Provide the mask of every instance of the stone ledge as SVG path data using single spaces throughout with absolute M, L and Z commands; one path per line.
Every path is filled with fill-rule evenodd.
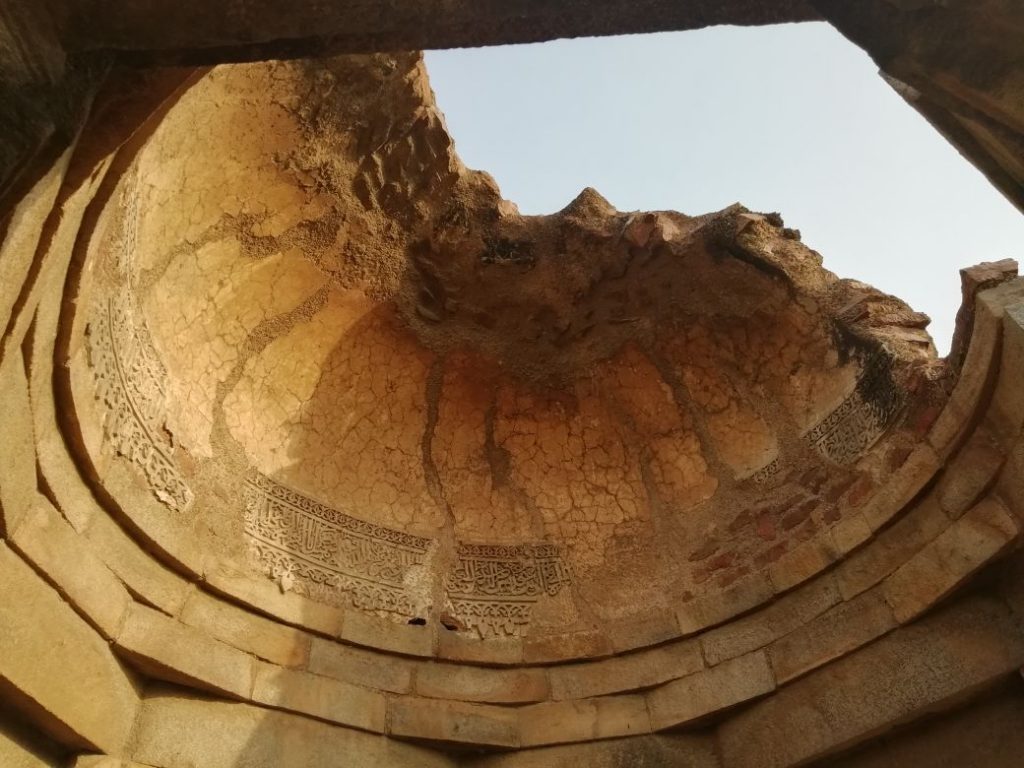
M 260 704 L 304 714 L 343 725 L 377 733 L 385 733 L 386 701 L 382 693 L 305 672 L 284 669 L 271 664 L 256 661 L 252 699 Z
M 552 697 L 556 700 L 568 700 L 581 699 L 649 687 L 687 676 L 699 671 L 704 666 L 699 645 L 693 641 L 677 641 L 663 646 L 627 655 L 594 662 L 553 667 L 548 670 Z
M 481 704 L 465 704 L 449 702 L 440 707 L 438 701 L 411 696 L 396 696 L 390 698 L 388 704 L 388 734 L 395 737 L 481 746 L 516 747 L 520 746 L 520 738 L 517 712 L 513 709 Z
M 240 702 L 211 701 L 174 691 L 157 693 L 144 699 L 129 758 L 145 764 L 167 768 L 239 768 L 241 763 L 279 768 L 341 768 L 357 764 L 362 768 L 456 768 L 454 759 L 434 750 L 301 716 Z
M 118 524 L 102 511 L 91 517 L 89 525 L 83 535 L 97 555 L 137 599 L 170 615 L 177 615 L 184 604 L 189 588 L 189 584 L 158 562 L 125 533 Z
M 835 573 L 838 586 L 843 598 L 848 600 L 877 584 L 911 558 L 950 525 L 949 519 L 943 512 L 932 495 L 921 500 L 889 527 L 881 531 L 869 545 L 852 554 L 836 567 Z
M 991 487 L 1006 458 L 998 443 L 983 427 L 979 427 L 970 437 L 962 448 L 945 467 L 936 489 L 939 504 L 949 517 L 958 517 L 972 507 Z
M 179 617 L 184 624 L 205 632 L 215 639 L 266 660 L 285 667 L 303 667 L 308 663 L 312 637 L 306 633 L 240 608 L 199 591 L 193 591 L 187 599 Z
M 609 639 L 601 632 L 594 629 L 576 632 L 572 632 L 534 637 L 528 637 L 524 642 L 524 661 L 529 664 L 544 664 L 610 656 L 613 652 Z
M 423 697 L 485 703 L 510 704 L 538 702 L 547 699 L 549 691 L 547 678 L 542 669 L 495 669 L 430 662 L 426 662 L 415 665 L 415 692 Z
M 902 623 L 912 620 L 952 592 L 988 562 L 999 556 L 1019 536 L 1019 524 L 996 499 L 985 499 L 965 514 L 885 580 L 884 593 L 898 621 Z
M 346 613 L 341 609 L 307 600 L 292 592 L 282 592 L 278 585 L 267 579 L 256 579 L 246 574 L 244 566 L 221 562 L 220 567 L 207 570 L 205 583 L 215 595 L 222 595 L 252 609 L 256 612 L 272 616 L 277 621 L 305 628 L 316 633 L 333 637 L 340 636 Z
M 509 666 L 522 664 L 524 657 L 524 644 L 521 638 L 490 638 L 485 641 L 477 638 L 468 638 L 458 632 L 448 631 L 440 631 L 437 636 L 437 659 L 474 664 Z
M 3 438 L 0 442 L 0 475 L 3 479 L 0 489 L 0 535 L 14 530 L 27 510 L 28 500 L 37 495 L 35 459 L 35 442 L 27 381 L 20 355 L 14 355 L 0 364 L 0 391 L 3 397 L 3 407 L 0 411 L 0 427 L 3 431 Z
M 864 518 L 872 530 L 876 532 L 887 525 L 909 505 L 920 493 L 941 468 L 939 457 L 928 444 L 918 445 L 899 469 L 894 472 L 890 479 L 868 503 L 862 511 Z
M 722 592 L 693 599 L 677 608 L 677 619 L 684 635 L 691 635 L 734 618 L 750 611 L 769 600 L 776 594 L 767 574 L 757 573 L 745 578 Z
M 830 608 L 841 600 L 835 581 L 831 576 L 826 575 L 782 596 L 755 613 L 724 625 L 700 636 L 703 653 L 708 664 L 714 666 L 726 660 L 766 646 L 775 640 L 797 629 Z
M 769 646 L 768 653 L 777 682 L 781 685 L 845 655 L 851 651 L 874 640 L 897 626 L 891 610 L 880 591 L 876 589 L 861 594 L 847 602 L 842 602 Z
M 252 692 L 254 660 L 248 655 L 154 610 L 134 603 L 114 646 L 145 673 L 158 679 L 192 686 L 246 700 Z
M 0 680 L 7 692 L 4 699 L 31 722 L 63 745 L 73 748 L 119 753 L 126 744 L 139 704 L 135 683 L 111 652 L 108 643 L 67 604 L 58 594 L 6 545 L 0 542 Z
M 601 697 L 583 700 L 542 703 L 518 709 L 519 726 L 521 734 L 521 747 L 528 747 L 581 742 L 647 733 L 651 732 L 651 723 L 645 699 L 639 695 Z
M 356 645 L 412 656 L 429 657 L 433 656 L 434 637 L 428 627 L 406 625 L 349 610 L 345 615 L 340 635 L 341 639 Z
M 411 691 L 414 664 L 412 660 L 388 656 L 369 650 L 347 646 L 320 638 L 313 638 L 308 668 L 310 672 L 360 686 L 396 693 L 407 693 Z
M 658 730 L 679 726 L 769 693 L 775 689 L 775 681 L 766 654 L 762 651 L 756 651 L 707 669 L 685 678 L 668 683 L 645 694 L 650 711 L 652 728 Z
M 11 544 L 53 582 L 64 597 L 105 639 L 111 640 L 118 634 L 133 600 L 119 580 L 92 552 L 81 537 L 71 528 L 44 497 L 37 496 L 28 511 L 11 534 Z
M 717 732 L 724 765 L 728 768 L 780 768 L 807 764 L 855 745 L 890 728 L 955 704 L 970 692 L 1015 672 L 1024 660 L 1024 638 L 1006 608 L 994 599 L 970 596 L 916 623 L 895 630 L 881 639 L 782 688 L 773 695 L 722 723 Z
M 1011 442 L 1019 436 L 1024 425 L 1024 389 L 1020 383 L 1024 374 L 1024 279 L 1019 278 L 980 295 L 978 301 L 1001 320 L 1002 344 L 999 360 L 999 373 L 992 396 L 989 414 L 989 420 L 996 432 L 997 436 L 1007 442 Z

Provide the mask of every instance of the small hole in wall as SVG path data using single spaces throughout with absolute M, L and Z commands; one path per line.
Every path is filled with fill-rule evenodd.
M 407 623 L 410 625 L 419 626 L 425 626 L 427 623 L 427 619 L 422 617 L 416 617 L 409 619 Z
M 442 626 L 447 630 L 452 631 L 457 631 L 462 628 L 455 622 L 451 620 L 442 618 L 441 621 Z

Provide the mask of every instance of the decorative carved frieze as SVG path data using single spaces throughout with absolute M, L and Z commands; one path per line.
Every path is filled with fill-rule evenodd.
M 499 545 L 477 544 L 458 544 L 456 565 L 447 577 L 445 586 L 454 616 L 464 625 L 479 632 L 482 637 L 521 635 L 530 622 L 532 606 L 543 596 L 554 596 L 571 583 L 571 572 L 564 562 L 558 546 L 550 544 Z
M 777 476 L 782 468 L 782 458 L 778 456 L 759 469 L 751 475 L 751 479 L 758 485 L 768 485 Z
M 109 409 L 105 421 L 105 434 L 116 452 L 130 460 L 143 471 L 150 487 L 157 498 L 174 509 L 183 510 L 191 504 L 194 495 L 173 457 L 174 445 L 170 431 L 166 427 L 167 413 L 165 384 L 167 373 L 158 356 L 145 323 L 137 317 L 128 294 L 123 293 L 95 305 L 89 325 L 89 355 L 96 385 L 96 396 Z
M 837 464 L 848 465 L 857 461 L 884 433 L 893 422 L 903 406 L 903 398 L 880 357 L 868 361 L 853 391 L 829 414 L 804 435 L 807 442 L 827 459 Z
M 258 562 L 271 577 L 288 580 L 295 591 L 318 601 L 338 605 L 349 605 L 368 611 L 413 616 L 422 609 L 416 602 L 407 582 L 411 569 L 424 563 L 431 540 L 357 519 L 309 498 L 258 473 L 252 473 L 245 481 L 245 529 Z

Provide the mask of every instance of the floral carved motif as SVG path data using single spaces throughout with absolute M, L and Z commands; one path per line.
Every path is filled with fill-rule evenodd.
M 116 452 L 130 460 L 142 470 L 154 494 L 164 503 L 177 510 L 184 510 L 192 503 L 193 494 L 173 456 L 174 444 L 166 425 L 167 414 L 165 385 L 167 373 L 158 356 L 145 324 L 135 316 L 129 296 L 122 294 L 96 305 L 89 324 L 89 352 L 96 385 L 96 396 L 109 409 L 105 421 L 105 434 Z

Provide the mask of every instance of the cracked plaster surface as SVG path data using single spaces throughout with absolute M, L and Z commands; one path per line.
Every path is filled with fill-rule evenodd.
M 132 232 L 130 254 L 110 255 L 128 267 L 102 274 L 96 291 L 128 291 L 139 304 L 167 371 L 174 437 L 198 469 L 193 482 L 220 484 L 200 498 L 237 499 L 240 486 L 223 479 L 254 471 L 356 519 L 441 542 L 442 554 L 429 560 L 434 585 L 454 563 L 456 543 L 556 545 L 574 577 L 573 588 L 537 603 L 537 626 L 578 628 L 593 615 L 620 615 L 625 607 L 692 598 L 756 572 L 858 508 L 898 465 L 915 438 L 905 427 L 906 408 L 887 422 L 853 466 L 839 466 L 815 452 L 803 437 L 855 394 L 865 370 L 881 359 L 885 388 L 913 393 L 922 404 L 940 398 L 943 371 L 919 316 L 897 299 L 832 275 L 776 214 L 758 216 L 739 206 L 705 216 L 618 212 L 591 189 L 553 216 L 521 217 L 488 176 L 461 165 L 433 100 L 420 58 L 413 54 L 217 67 L 186 91 L 149 140 L 124 182 L 134 184 L 139 201 L 115 225 Z M 229 502 L 202 515 L 239 515 Z

